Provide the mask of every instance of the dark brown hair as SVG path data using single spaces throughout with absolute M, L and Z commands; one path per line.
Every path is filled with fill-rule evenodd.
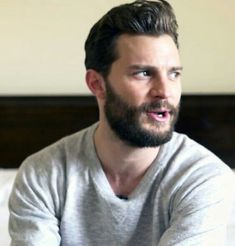
M 111 65 L 118 57 L 116 50 L 116 42 L 119 36 L 123 34 L 138 35 L 145 35 L 160 36 L 166 34 L 171 36 L 178 48 L 178 34 L 177 32 L 178 26 L 174 12 L 170 4 L 164 0 L 152 1 L 141 1 L 139 0 L 134 2 L 118 6 L 113 8 L 109 11 L 92 27 L 85 43 L 85 54 L 86 52 L 85 63 L 86 69 L 93 69 L 100 73 L 105 77 L 109 74 Z

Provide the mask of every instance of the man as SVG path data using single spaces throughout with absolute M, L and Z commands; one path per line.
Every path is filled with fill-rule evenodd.
M 213 154 L 186 136 L 173 131 L 179 109 L 181 90 L 181 77 L 182 69 L 178 49 L 177 23 L 172 8 L 166 1 L 138 1 L 113 8 L 96 23 L 91 30 L 85 45 L 86 55 L 86 83 L 97 99 L 100 116 L 98 123 L 71 136 L 65 138 L 28 158 L 21 166 L 9 201 L 10 215 L 9 229 L 13 245 L 97 245 L 107 246 L 114 245 L 142 246 L 157 245 L 224 245 L 226 223 L 231 202 L 232 173 L 228 167 Z

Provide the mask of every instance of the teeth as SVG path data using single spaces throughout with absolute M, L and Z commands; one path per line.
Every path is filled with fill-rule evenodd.
M 163 112 L 159 112 L 156 114 L 160 117 L 164 117 L 164 113 Z

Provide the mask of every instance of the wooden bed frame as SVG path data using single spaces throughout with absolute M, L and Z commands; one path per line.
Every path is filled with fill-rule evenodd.
M 54 142 L 64 136 L 70 134 L 88 126 L 98 120 L 98 110 L 95 98 L 91 96 L 45 96 L 35 97 L 31 96 L 23 97 L 1 97 L 0 98 L 0 168 L 17 168 L 27 156 Z M 180 117 L 176 127 L 176 131 L 185 133 L 214 152 L 231 167 L 235 169 L 235 153 L 234 149 L 235 133 L 235 95 L 183 95 L 182 98 Z

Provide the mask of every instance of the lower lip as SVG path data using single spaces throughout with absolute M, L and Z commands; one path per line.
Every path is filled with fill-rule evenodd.
M 150 113 L 147 113 L 148 116 L 154 120 L 160 122 L 165 122 L 169 120 L 170 116 L 169 112 L 164 113 L 164 115 L 162 116 L 157 115 L 159 114 L 148 112 Z

